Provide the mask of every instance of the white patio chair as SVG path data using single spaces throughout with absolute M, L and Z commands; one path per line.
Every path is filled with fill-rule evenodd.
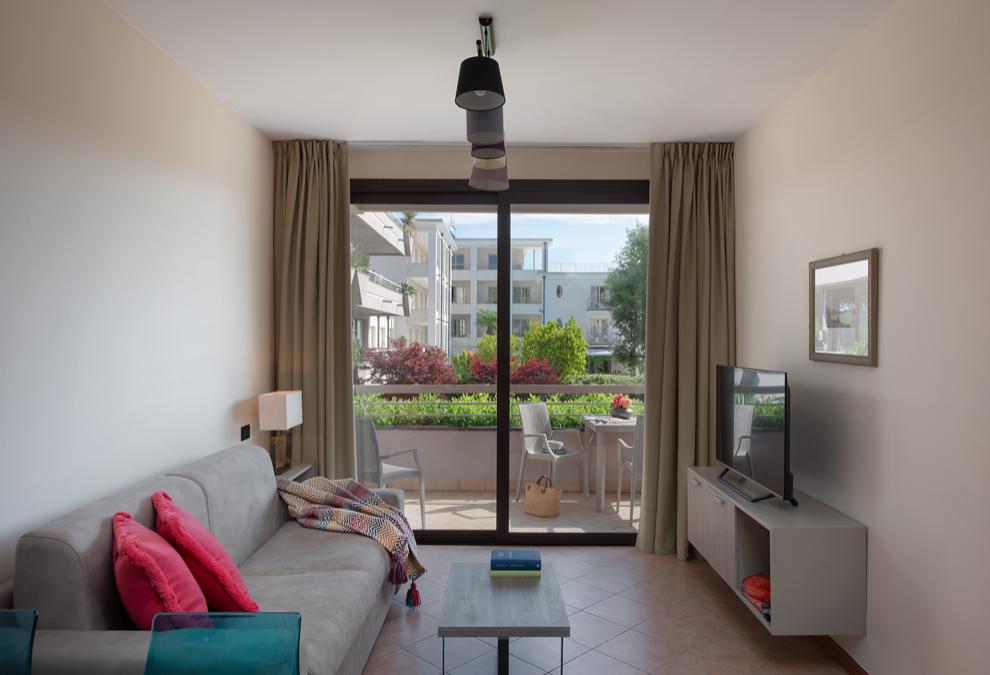
M 616 513 L 618 514 L 620 508 L 622 483 L 624 471 L 628 469 L 630 473 L 630 489 L 629 522 L 633 524 L 633 512 L 637 490 L 637 484 L 641 477 L 645 442 L 645 415 L 638 415 L 636 422 L 633 446 L 631 446 L 622 439 L 617 439 L 617 460 L 618 474 L 616 504 Z
M 357 456 L 359 480 L 376 483 L 378 487 L 384 488 L 388 483 L 409 477 L 418 478 L 422 529 L 426 529 L 425 516 L 425 478 L 418 454 L 418 449 L 407 449 L 389 454 L 381 454 L 376 428 L 372 419 L 358 416 L 355 420 L 355 443 L 357 450 Z M 400 466 L 386 463 L 385 460 L 412 453 L 415 468 Z
M 550 463 L 550 480 L 556 486 L 557 478 L 557 462 L 581 456 L 582 460 L 583 491 L 586 497 L 589 493 L 587 463 L 587 457 L 583 448 L 568 447 L 561 441 L 553 439 L 554 434 L 546 404 L 542 402 L 518 404 L 521 421 L 522 433 L 522 449 L 515 502 L 520 500 L 527 459 L 531 459 Z

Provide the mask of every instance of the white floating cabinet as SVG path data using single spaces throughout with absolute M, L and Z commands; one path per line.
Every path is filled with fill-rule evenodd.
M 762 624 L 774 635 L 864 635 L 866 628 L 867 532 L 864 525 L 802 493 L 794 494 L 800 505 L 795 507 L 779 499 L 750 503 L 717 481 L 722 467 L 694 467 L 687 470 L 688 540 L 736 593 Z M 741 580 L 760 571 L 771 576 L 771 618 L 769 622 L 741 593 Z

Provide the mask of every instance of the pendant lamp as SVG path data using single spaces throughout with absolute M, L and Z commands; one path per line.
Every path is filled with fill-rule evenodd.
M 501 191 L 509 189 L 509 184 L 506 159 L 504 157 L 497 159 L 476 159 L 468 183 L 470 187 L 480 190 L 489 191 Z
M 499 107 L 492 110 L 483 111 L 467 110 L 466 115 L 466 137 L 469 143 L 480 145 L 493 145 L 504 141 L 503 108 Z
M 474 111 L 490 111 L 501 107 L 506 101 L 498 62 L 492 58 L 479 55 L 465 59 L 461 62 L 455 97 L 455 104 L 464 109 Z

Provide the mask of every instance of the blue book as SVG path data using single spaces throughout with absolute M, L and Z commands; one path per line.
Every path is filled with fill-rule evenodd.
M 536 550 L 492 550 L 491 555 L 490 570 L 541 570 L 541 564 L 540 553 Z

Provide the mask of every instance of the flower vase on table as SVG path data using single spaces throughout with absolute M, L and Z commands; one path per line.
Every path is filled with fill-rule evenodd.
M 629 419 L 631 416 L 631 410 L 632 402 L 630 398 L 622 394 L 617 394 L 613 399 L 611 403 L 611 407 L 610 416 L 623 419 Z

